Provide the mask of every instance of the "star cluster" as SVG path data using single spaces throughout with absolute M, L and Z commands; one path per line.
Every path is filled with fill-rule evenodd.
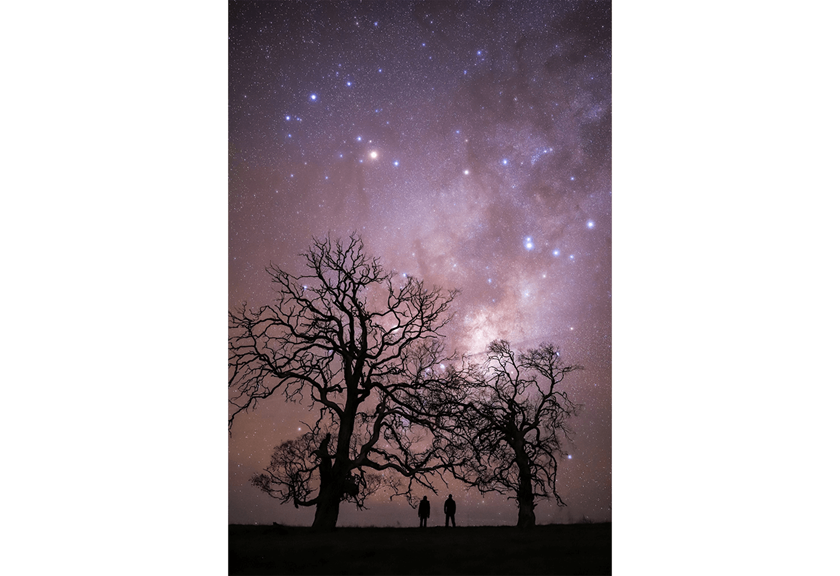
M 568 361 L 586 367 L 569 379 L 569 395 L 586 407 L 573 426 L 578 434 L 560 473 L 560 491 L 570 506 L 562 510 L 546 503 L 536 510 L 540 522 L 611 518 L 611 91 L 610 3 L 606 2 L 316 2 L 308 3 L 231 1 L 229 19 L 229 230 L 230 302 L 265 303 L 272 298 L 264 268 L 271 261 L 294 272 L 313 236 L 361 234 L 368 250 L 397 273 L 416 275 L 428 283 L 461 290 L 449 336 L 450 345 L 468 356 L 479 354 L 493 338 L 505 338 L 522 351 L 546 341 L 557 343 Z M 273 399 L 235 423 L 230 443 L 230 523 L 282 521 L 307 525 L 312 511 L 286 510 L 248 484 L 249 477 L 267 464 L 272 446 L 293 437 L 309 416 L 302 407 Z M 465 523 L 512 523 L 516 507 L 504 499 L 462 493 L 457 483 L 450 485 Z M 339 522 L 386 525 L 411 524 L 414 514 L 405 504 L 381 498 L 360 514 L 344 506 Z

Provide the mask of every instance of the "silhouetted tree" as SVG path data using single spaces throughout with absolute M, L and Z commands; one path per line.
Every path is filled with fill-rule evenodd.
M 311 431 L 295 439 L 284 442 L 274 448 L 270 463 L 263 473 L 255 475 L 251 478 L 251 483 L 282 503 L 292 502 L 297 507 L 301 504 L 314 501 L 318 494 L 320 475 L 329 476 L 331 465 L 331 456 L 336 450 L 336 443 L 331 441 L 331 433 L 321 436 Z M 351 501 L 362 509 L 366 497 L 374 492 L 384 484 L 391 484 L 381 474 L 365 474 L 364 468 L 344 480 L 341 501 Z
M 432 490 L 431 478 L 441 475 L 443 464 L 438 458 L 440 444 L 423 432 L 434 426 L 434 418 L 422 408 L 439 375 L 439 364 L 451 358 L 445 356 L 441 330 L 450 321 L 449 308 L 457 292 L 425 287 L 422 281 L 385 272 L 378 259 L 366 255 L 360 238 L 353 234 L 348 241 L 316 240 L 304 256 L 307 272 L 297 277 L 273 265 L 267 269 L 276 291 L 276 302 L 250 311 L 244 306 L 229 313 L 229 385 L 232 391 L 229 427 L 240 412 L 255 408 L 258 402 L 276 393 L 288 400 L 306 403 L 319 417 L 309 433 L 277 446 L 268 469 L 251 480 L 272 496 L 296 506 L 316 506 L 313 528 L 335 528 L 341 500 L 351 500 L 361 507 L 366 496 L 385 483 L 410 499 L 414 481 Z M 404 488 L 387 476 L 408 477 L 408 484 Z
M 538 500 L 553 497 L 559 505 L 566 506 L 557 491 L 558 458 L 567 456 L 562 441 L 571 439 L 570 418 L 578 414 L 582 406 L 572 402 L 560 386 L 566 374 L 583 367 L 563 363 L 559 351 L 551 344 L 545 344 L 518 356 L 512 351 L 508 342 L 501 340 L 490 343 L 488 359 L 483 366 L 472 366 L 467 374 L 452 374 L 467 381 L 464 386 L 449 388 L 457 394 L 449 397 L 447 435 L 450 440 L 448 447 L 454 476 L 483 493 L 514 494 L 518 507 L 518 527 L 528 528 L 535 525 L 534 509 Z

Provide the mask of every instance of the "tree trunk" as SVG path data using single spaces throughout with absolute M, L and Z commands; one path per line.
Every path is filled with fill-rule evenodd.
M 534 500 L 530 463 L 526 454 L 521 445 L 515 447 L 516 461 L 519 471 L 519 487 L 517 491 L 518 517 L 517 528 L 531 528 L 535 526 Z
M 318 503 L 315 509 L 315 519 L 312 523 L 312 527 L 316 530 L 335 530 L 335 526 L 338 521 L 338 507 L 341 502 L 341 498 L 344 494 L 344 479 L 346 475 L 337 470 L 338 466 L 334 464 L 332 468 L 327 474 L 321 474 L 321 486 L 318 492 Z
M 335 458 L 331 459 L 328 452 L 330 435 L 328 434 L 319 449 L 321 460 L 319 465 L 320 485 L 315 517 L 311 528 L 318 530 L 332 530 L 336 528 L 339 511 L 339 506 L 345 491 L 346 481 L 350 476 L 349 456 L 350 446 L 356 411 L 356 404 L 349 398 L 340 425 Z M 348 387 L 355 391 L 355 385 Z
M 322 479 L 319 492 L 319 500 L 316 506 L 316 511 L 313 523 L 312 528 L 318 530 L 332 530 L 336 527 L 339 511 L 339 507 L 342 495 L 343 483 L 333 478 Z
M 533 496 L 527 497 L 529 496 L 523 497 L 520 493 L 518 496 L 518 507 L 519 505 L 517 528 L 531 528 L 535 526 L 535 517 Z
M 317 450 L 322 460 L 318 466 L 322 484 L 318 490 L 318 503 L 315 508 L 315 519 L 312 523 L 312 527 L 316 530 L 334 530 L 338 519 L 338 507 L 341 502 L 341 498 L 344 487 L 343 477 L 338 472 L 338 463 L 333 464 L 330 458 L 329 451 L 330 436 L 328 433 Z

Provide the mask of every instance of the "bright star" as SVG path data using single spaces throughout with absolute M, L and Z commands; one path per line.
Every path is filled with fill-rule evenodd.
M 507 159 L 503 159 L 502 162 L 503 165 L 507 165 L 508 164 L 508 160 Z
M 370 156 L 372 159 L 376 159 L 378 155 L 376 151 L 372 151 L 370 152 Z
M 534 248 L 534 244 L 532 239 L 531 237 L 527 237 L 524 242 L 524 246 L 527 250 L 531 250 Z
M 393 163 L 394 166 L 399 166 L 399 161 L 397 160 L 396 159 Z
M 463 171 L 464 175 L 469 175 L 469 171 L 468 169 Z
M 315 94 L 311 94 L 310 97 L 311 100 L 313 101 L 317 100 L 317 95 Z
M 587 222 L 587 227 L 591 229 L 592 228 L 594 227 L 594 221 L 591 221 L 591 220 Z
M 553 251 L 553 255 L 556 257 L 560 255 L 560 251 L 556 249 Z

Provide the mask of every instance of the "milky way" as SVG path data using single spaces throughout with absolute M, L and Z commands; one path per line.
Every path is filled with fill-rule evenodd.
M 493 338 L 505 338 L 522 351 L 548 341 L 558 345 L 567 361 L 586 367 L 568 380 L 569 396 L 586 407 L 573 424 L 577 434 L 558 476 L 559 491 L 569 506 L 563 510 L 545 502 L 536 509 L 538 523 L 611 519 L 611 87 L 610 4 L 602 2 L 235 2 L 230 3 L 229 86 L 229 227 L 230 303 L 266 304 L 272 296 L 265 268 L 269 263 L 300 272 L 301 254 L 315 237 L 361 234 L 368 251 L 397 273 L 415 275 L 432 284 L 461 290 L 447 342 L 467 356 L 480 353 Z M 297 435 L 300 422 L 313 420 L 303 407 L 277 399 L 263 403 L 255 412 L 236 418 L 230 441 L 230 523 L 311 523 L 313 510 L 282 506 L 247 483 L 250 477 L 267 465 L 272 447 Z M 453 481 L 441 496 L 428 495 L 441 506 L 447 492 L 455 495 L 462 524 L 514 524 L 516 506 L 502 497 L 482 497 Z M 402 501 L 389 502 L 385 495 L 370 500 L 370 510 L 359 512 L 343 503 L 338 525 L 412 525 L 416 514 Z

